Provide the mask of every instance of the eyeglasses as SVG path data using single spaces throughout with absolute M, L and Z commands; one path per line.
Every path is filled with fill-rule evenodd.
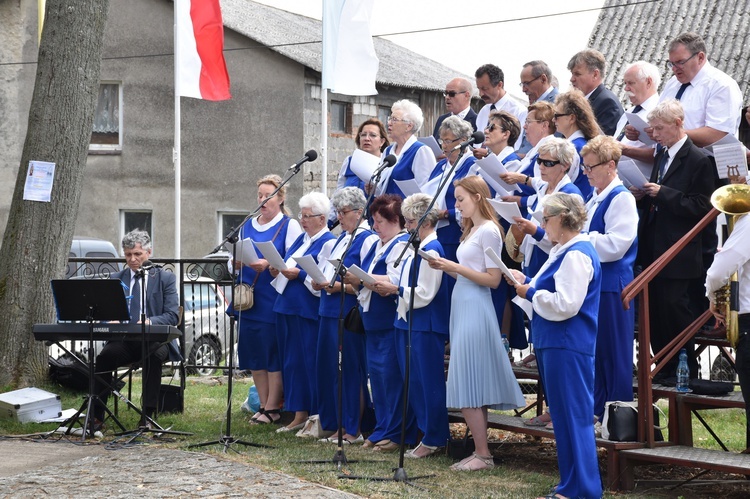
M 412 225 L 416 223 L 418 221 L 415 219 L 404 218 L 406 226 L 407 225 Z
M 490 132 L 492 132 L 497 128 L 501 129 L 499 130 L 501 131 L 505 131 L 500 125 L 493 123 L 486 126 L 485 129 L 486 130 Z
M 519 84 L 520 87 L 529 86 L 529 85 L 543 76 L 541 73 L 540 75 L 536 77 L 531 80 L 527 81 L 521 81 Z
M 359 137 L 362 139 L 366 138 L 377 139 L 381 138 L 382 137 L 378 134 L 374 133 L 369 133 L 363 132 L 359 134 Z
M 561 161 L 559 160 L 551 160 L 543 159 L 539 157 L 537 157 L 536 161 L 538 165 L 542 165 L 548 168 L 554 167 L 555 166 L 561 163 Z
M 443 145 L 452 144 L 459 141 L 461 139 L 456 138 L 451 140 L 438 139 L 438 144 L 442 146 Z
M 553 115 L 554 119 L 559 119 L 560 117 L 567 116 L 571 115 L 573 113 L 556 113 Z
M 466 93 L 466 91 L 444 91 L 443 94 L 444 97 L 448 97 L 452 98 L 456 97 L 456 95 L 464 93 Z
M 339 217 L 347 215 L 349 213 L 355 211 L 359 211 L 354 209 L 350 209 L 348 210 L 336 210 L 337 216 L 339 216 Z
M 587 173 L 589 173 L 596 167 L 607 163 L 609 161 L 605 161 L 594 165 L 588 166 L 584 164 L 582 164 L 582 166 L 583 170 Z
M 540 123 L 546 120 L 540 120 L 526 119 L 524 122 L 525 125 L 529 125 L 531 123 Z
M 306 220 L 317 217 L 322 216 L 324 215 L 320 214 L 312 214 L 308 215 L 306 214 L 298 213 L 298 219 L 301 220 Z
M 547 224 L 549 220 L 550 219 L 560 215 L 561 214 L 557 214 L 555 215 L 545 216 L 541 217 L 543 218 L 543 224 Z
M 400 118 L 396 118 L 391 115 L 387 118 L 388 123 L 389 122 L 406 122 L 404 123 L 411 122 L 411 121 L 406 119 Z
M 682 68 L 686 63 L 696 56 L 699 52 L 696 53 L 693 53 L 689 58 L 679 61 L 671 62 L 673 61 L 668 61 L 667 60 L 666 65 L 668 69 L 672 69 L 674 67 Z

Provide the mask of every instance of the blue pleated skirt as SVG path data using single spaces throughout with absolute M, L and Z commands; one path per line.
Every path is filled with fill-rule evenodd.
M 502 344 L 500 330 L 491 295 L 490 288 L 478 285 L 459 275 L 452 296 L 450 323 L 450 334 L 451 352 L 447 386 L 447 406 L 454 408 L 477 408 L 486 406 L 492 409 L 507 410 L 524 407 L 525 400 L 514 375 L 508 357 Z

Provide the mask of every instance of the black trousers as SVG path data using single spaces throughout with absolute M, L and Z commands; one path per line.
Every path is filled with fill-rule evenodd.
M 739 328 L 740 338 L 735 353 L 735 365 L 739 380 L 741 390 L 743 397 L 747 404 L 750 399 L 750 314 L 741 314 L 739 322 Z M 746 448 L 750 448 L 750 417 L 748 417 L 748 407 L 746 406 Z
M 672 279 L 656 277 L 649 286 L 649 317 L 651 344 L 653 352 L 657 353 L 665 347 L 695 319 L 695 313 L 691 307 L 691 299 L 690 290 L 693 279 Z M 698 372 L 698 365 L 695 354 L 695 345 L 692 339 L 685 346 L 688 356 L 688 365 L 691 378 L 697 378 Z M 676 376 L 676 370 L 678 362 L 678 355 L 675 355 L 672 359 L 668 360 L 660 372 L 665 376 L 672 377 Z
M 99 394 L 101 401 L 106 405 L 110 392 L 109 388 L 103 383 L 112 383 L 113 372 L 116 368 L 140 361 L 142 356 L 142 344 L 138 341 L 113 341 L 106 344 L 100 353 L 96 358 L 95 367 L 96 372 L 103 382 L 97 382 L 95 392 Z M 145 413 L 150 416 L 156 412 L 161 381 L 162 365 L 169 355 L 168 345 L 153 342 L 149 342 L 146 347 L 149 354 L 143 364 L 143 408 Z M 100 406 L 95 408 L 94 416 L 103 421 L 104 408 Z

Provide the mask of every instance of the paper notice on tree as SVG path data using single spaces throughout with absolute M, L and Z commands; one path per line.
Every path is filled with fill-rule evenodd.
M 426 145 L 431 149 L 435 156 L 436 159 L 443 155 L 443 151 L 433 136 L 432 135 L 424 137 L 418 137 L 418 141 Z
M 746 152 L 744 146 L 738 141 L 733 144 L 713 145 L 713 151 L 719 178 L 723 179 L 739 176 L 747 176 L 748 170 Z
M 368 284 L 373 284 L 377 281 L 372 276 L 356 265 L 351 265 L 348 270 L 358 278 L 364 282 Z
M 512 192 L 520 189 L 517 184 L 508 184 L 500 179 L 500 175 L 509 172 L 495 154 L 490 153 L 488 156 L 477 161 L 477 164 L 498 183 L 505 191 Z
M 267 241 L 263 242 L 256 242 L 256 245 L 264 257 L 272 267 L 278 270 L 286 270 L 287 266 L 283 257 L 279 253 L 277 249 L 271 241 Z
M 501 197 L 512 195 L 500 185 L 500 179 L 495 180 L 491 175 L 486 172 L 481 168 L 478 168 L 477 172 L 479 176 L 483 178 L 490 188 L 494 189 L 497 194 Z
M 417 182 L 413 179 L 408 179 L 406 180 L 395 180 L 395 182 L 398 187 L 403 193 L 407 197 L 414 194 L 421 192 L 420 188 Z
M 369 182 L 373 174 L 380 163 L 380 157 L 371 154 L 358 149 L 353 152 L 350 164 L 351 169 L 363 182 Z
M 303 255 L 305 256 L 295 257 L 295 262 L 306 272 L 313 282 L 321 283 L 325 283 L 329 281 L 325 276 L 318 266 L 314 258 L 310 255 Z
M 648 181 L 636 163 L 631 159 L 623 156 L 618 163 L 617 169 L 619 177 L 625 182 L 641 190 L 643 189 L 644 184 L 648 182 Z
M 238 241 L 236 245 L 236 253 L 238 260 L 242 262 L 245 265 L 249 265 L 258 261 L 259 259 L 252 240 L 249 238 L 245 238 L 245 239 Z
M 506 202 L 493 199 L 488 199 L 488 201 L 499 215 L 505 220 L 512 224 L 516 223 L 513 217 L 522 217 L 519 206 L 516 202 Z
M 55 163 L 38 161 L 30 161 L 26 174 L 23 197 L 24 200 L 46 202 L 51 202 L 51 191 L 54 183 Z
M 515 278 L 508 267 L 504 264 L 500 256 L 495 252 L 493 248 L 489 247 L 485 249 L 485 253 L 493 262 L 497 264 L 502 273 L 509 278 L 514 285 L 521 285 Z
M 625 112 L 629 124 L 635 128 L 639 131 L 639 135 L 638 140 L 647 146 L 655 145 L 655 141 L 652 140 L 645 131 L 650 125 L 645 121 L 638 115 L 633 113 Z

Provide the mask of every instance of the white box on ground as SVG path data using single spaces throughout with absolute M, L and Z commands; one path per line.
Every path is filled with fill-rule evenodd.
M 42 421 L 51 418 L 60 417 L 62 410 L 60 396 L 34 387 L 31 387 L 0 394 L 0 418 L 7 419 L 11 419 L 22 423 Z

